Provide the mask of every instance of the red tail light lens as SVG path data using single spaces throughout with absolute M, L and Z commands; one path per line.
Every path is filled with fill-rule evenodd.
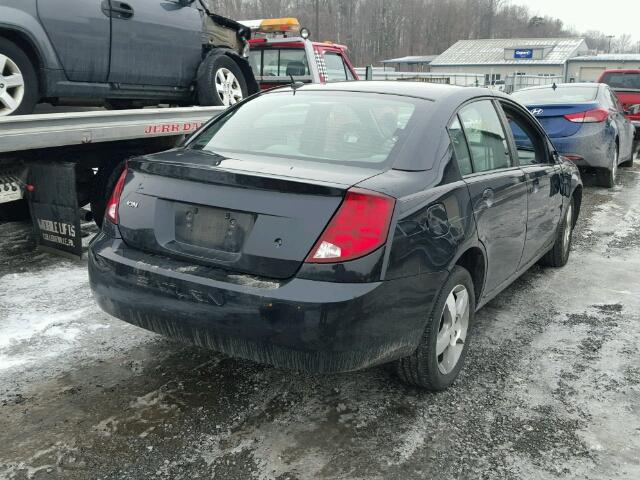
M 362 189 L 353 188 L 348 191 L 343 202 L 316 243 L 305 261 L 307 263 L 333 263 L 342 262 L 358 258 L 368 254 L 380 247 L 386 242 L 395 204 L 395 199 L 386 195 Z
M 564 115 L 564 118 L 572 122 L 577 123 L 598 123 L 603 122 L 609 118 L 609 113 L 606 109 L 600 108 L 589 110 L 587 111 Z
M 124 169 L 115 185 L 114 189 L 110 198 L 107 204 L 105 212 L 105 217 L 112 223 L 117 225 L 119 220 L 118 211 L 118 207 L 128 170 L 126 164 Z

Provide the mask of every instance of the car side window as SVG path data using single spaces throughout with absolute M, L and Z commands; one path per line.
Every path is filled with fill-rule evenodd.
M 468 142 L 474 172 L 481 172 L 510 167 L 511 161 L 506 134 L 503 129 L 500 118 L 491 100 L 480 100 L 465 106 L 459 112 L 459 117 Z
M 473 171 L 470 154 L 464 133 L 458 117 L 456 116 L 449 126 L 449 131 L 455 159 L 458 165 L 461 176 L 471 174 Z
M 342 58 L 339 54 L 331 52 L 325 52 L 324 56 L 326 68 L 326 78 L 328 82 L 339 81 L 345 81 L 353 78 L 349 73 L 349 77 L 347 73 L 348 69 L 346 67 Z
M 540 133 L 523 114 L 516 109 L 506 104 L 502 104 L 512 134 L 515 142 L 519 165 L 524 166 L 530 165 L 551 163 L 545 145 L 544 137 Z

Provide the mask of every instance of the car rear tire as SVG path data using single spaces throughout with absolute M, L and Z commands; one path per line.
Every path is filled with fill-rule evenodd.
M 600 169 L 597 173 L 598 184 L 606 188 L 613 188 L 615 184 L 619 159 L 619 149 L 617 141 L 613 144 L 612 151 L 612 165 L 608 168 Z
M 475 316 L 475 295 L 473 282 L 468 270 L 456 265 L 445 283 L 429 316 L 423 335 L 417 348 L 414 353 L 395 362 L 395 367 L 398 377 L 407 383 L 419 386 L 431 391 L 440 391 L 449 387 L 456 379 L 463 365 L 469 341 L 469 331 Z
M 226 55 L 218 53 L 210 53 L 204 60 L 200 66 L 198 71 L 197 84 L 197 92 L 199 104 L 205 106 L 232 106 L 248 96 L 246 80 L 240 68 L 233 59 Z
M 25 53 L 15 44 L 0 37 L 0 117 L 12 115 L 23 115 L 33 113 L 39 97 L 38 78 L 34 67 Z
M 557 230 L 556 237 L 553 247 L 542 257 L 539 263 L 546 266 L 559 267 L 565 266 L 569 258 L 572 239 L 573 228 L 575 224 L 575 204 L 572 197 L 563 216 L 562 221 Z

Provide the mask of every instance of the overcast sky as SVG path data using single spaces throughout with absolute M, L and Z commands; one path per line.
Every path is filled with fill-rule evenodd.
M 633 36 L 634 41 L 640 41 L 640 0 L 512 0 L 513 4 L 527 5 L 535 15 L 546 15 L 561 19 L 565 25 L 573 27 L 579 31 L 594 30 L 599 30 L 609 35 L 617 35 L 628 33 Z

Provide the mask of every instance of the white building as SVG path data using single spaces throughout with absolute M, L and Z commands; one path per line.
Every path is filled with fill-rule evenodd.
M 600 54 L 602 55 L 585 56 L 568 59 L 567 81 L 584 82 L 592 82 L 597 80 L 600 75 L 604 70 L 615 69 L 640 69 L 640 54 Z
M 431 72 L 450 73 L 472 73 L 484 75 L 486 84 L 505 79 L 509 75 L 539 75 L 560 77 L 567 80 L 568 60 L 588 53 L 588 48 L 584 38 L 534 38 L 530 39 L 495 39 L 461 40 L 457 42 L 430 63 Z

